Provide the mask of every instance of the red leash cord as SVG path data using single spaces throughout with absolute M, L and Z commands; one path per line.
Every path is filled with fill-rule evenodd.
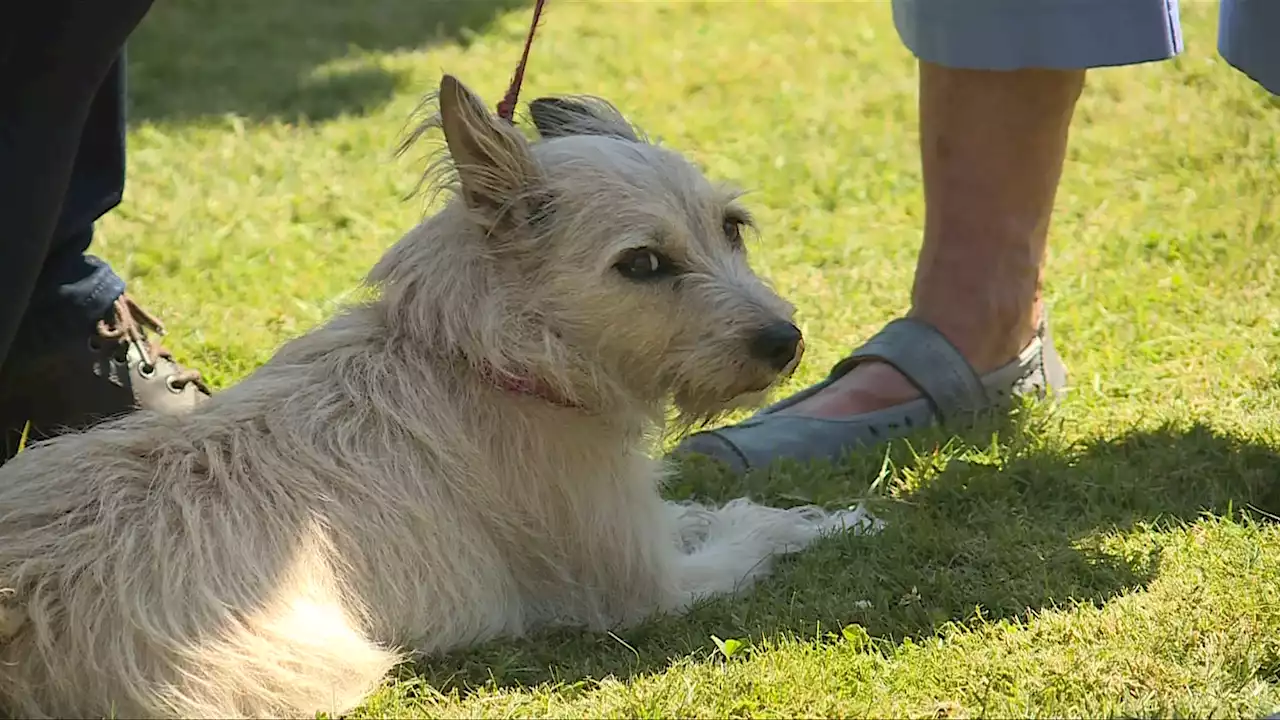
M 539 21 L 545 0 L 535 0 L 532 22 L 524 46 L 522 55 L 508 90 L 502 101 L 497 105 L 497 114 L 510 123 L 514 124 L 514 112 L 517 102 L 530 50 Z
M 535 0 L 533 17 L 520 60 L 516 69 L 507 93 L 497 107 L 497 115 L 509 123 L 514 124 L 514 114 L 530 50 L 540 19 L 545 0 Z M 495 378 L 498 386 L 510 392 L 535 397 L 562 407 L 579 408 L 576 404 L 565 400 L 552 390 L 533 380 L 503 376 Z

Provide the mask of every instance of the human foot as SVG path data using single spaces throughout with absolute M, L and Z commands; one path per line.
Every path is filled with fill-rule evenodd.
M 65 339 L 49 349 L 30 353 L 13 353 L 0 371 L 0 432 L 4 433 L 1 462 L 13 456 L 25 425 L 30 421 L 28 442 L 48 438 L 65 431 L 82 429 L 101 421 L 140 409 L 172 413 L 186 412 L 211 395 L 199 372 L 179 365 L 168 350 L 148 336 L 148 332 L 163 334 L 162 324 L 126 294 L 117 299 L 106 316 L 91 331 Z
M 980 376 L 955 346 L 934 327 L 916 318 L 901 318 L 890 323 L 875 336 L 835 366 L 825 380 L 771 406 L 739 424 L 691 435 L 678 445 L 672 455 L 705 455 L 716 459 L 738 474 L 765 467 L 782 458 L 805 462 L 817 459 L 835 461 L 851 449 L 877 444 L 935 424 L 960 425 L 982 412 L 1006 408 L 1016 396 L 1031 395 L 1038 397 L 1059 393 L 1065 388 L 1065 369 L 1055 350 L 1045 322 L 1036 335 L 1013 360 Z M 841 394 L 828 391 L 841 379 L 869 363 L 891 368 L 917 389 L 914 396 L 886 407 L 829 417 L 818 416 L 796 410 L 800 405 L 825 393 L 836 399 Z
M 876 361 L 868 361 L 854 367 L 817 392 L 778 411 L 778 413 L 829 419 L 842 418 L 889 408 L 921 398 L 921 389 L 890 364 Z M 986 338 L 952 343 L 979 375 L 985 375 L 1014 360 L 1021 350 L 1029 346 L 1036 337 L 1038 325 L 1033 324 L 1012 339 Z M 947 327 L 946 321 L 929 323 L 936 328 Z
M 898 371 L 886 363 L 871 361 L 853 368 L 817 393 L 777 412 L 784 414 L 832 419 L 876 411 L 914 400 L 921 396 L 920 390 Z

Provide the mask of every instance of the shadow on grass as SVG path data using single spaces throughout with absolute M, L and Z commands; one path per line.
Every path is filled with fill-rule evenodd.
M 130 120 L 183 120 L 231 113 L 251 119 L 320 120 L 344 114 L 363 114 L 386 102 L 406 79 L 400 74 L 361 59 L 365 52 L 424 48 L 440 42 L 468 42 L 503 13 L 528 4 L 527 0 L 174 0 L 156 3 L 128 43 Z
M 663 617 L 617 635 L 570 631 L 546 633 L 518 642 L 493 643 L 474 651 L 428 660 L 411 669 L 439 691 L 466 694 L 479 687 L 523 687 L 653 673 L 684 657 L 704 658 L 714 651 L 710 635 L 756 640 L 785 634 L 813 639 L 857 622 L 872 636 L 892 641 L 930 636 L 945 624 L 983 619 L 1024 619 L 1033 611 L 1082 603 L 1098 604 L 1146 586 L 1157 573 L 1160 554 L 1156 545 L 1123 556 L 1097 542 L 1099 533 L 1194 520 L 1202 515 L 1280 514 L 1280 484 L 1274 482 L 1280 459 L 1273 449 L 1195 427 L 1133 434 L 1082 448 L 1054 447 L 1023 428 L 1000 453 L 954 453 L 944 469 L 935 461 L 944 452 L 913 455 L 904 442 L 889 453 L 906 472 L 924 476 L 880 511 L 889 526 L 879 536 L 841 538 L 823 542 L 780 565 L 774 577 L 739 599 L 708 602 L 683 618 Z M 714 481 L 712 473 L 685 471 L 686 485 L 678 491 L 723 499 L 746 492 L 774 503 L 810 499 L 824 502 L 857 496 L 846 477 L 875 478 L 885 456 L 866 452 L 847 461 L 841 470 L 747 481 L 731 486 Z

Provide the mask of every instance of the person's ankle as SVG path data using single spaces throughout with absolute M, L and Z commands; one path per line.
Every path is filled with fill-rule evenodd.
M 985 312 L 967 312 L 963 305 L 916 306 L 907 314 L 930 324 L 952 343 L 979 375 L 989 373 L 1016 359 L 1037 334 L 1043 313 L 1042 303 L 1038 300 L 1029 308 L 1006 308 Z

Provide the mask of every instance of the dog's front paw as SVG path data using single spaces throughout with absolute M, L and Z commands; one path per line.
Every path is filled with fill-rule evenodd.
M 681 552 L 687 554 L 695 551 L 705 543 L 715 518 L 714 512 L 702 504 L 691 502 L 666 501 L 665 505 L 674 518 L 675 542 Z
M 850 532 L 861 535 L 878 533 L 884 526 L 884 522 L 873 516 L 861 505 L 847 509 L 831 512 L 817 506 L 807 506 L 792 508 L 781 512 L 793 518 L 793 522 L 778 524 L 773 553 L 781 555 L 792 554 L 803 550 L 819 538 Z
M 832 513 L 821 522 L 819 533 L 826 535 L 848 532 L 862 535 L 879 533 L 884 527 L 885 523 L 871 514 L 863 505 L 860 504 L 854 507 Z

